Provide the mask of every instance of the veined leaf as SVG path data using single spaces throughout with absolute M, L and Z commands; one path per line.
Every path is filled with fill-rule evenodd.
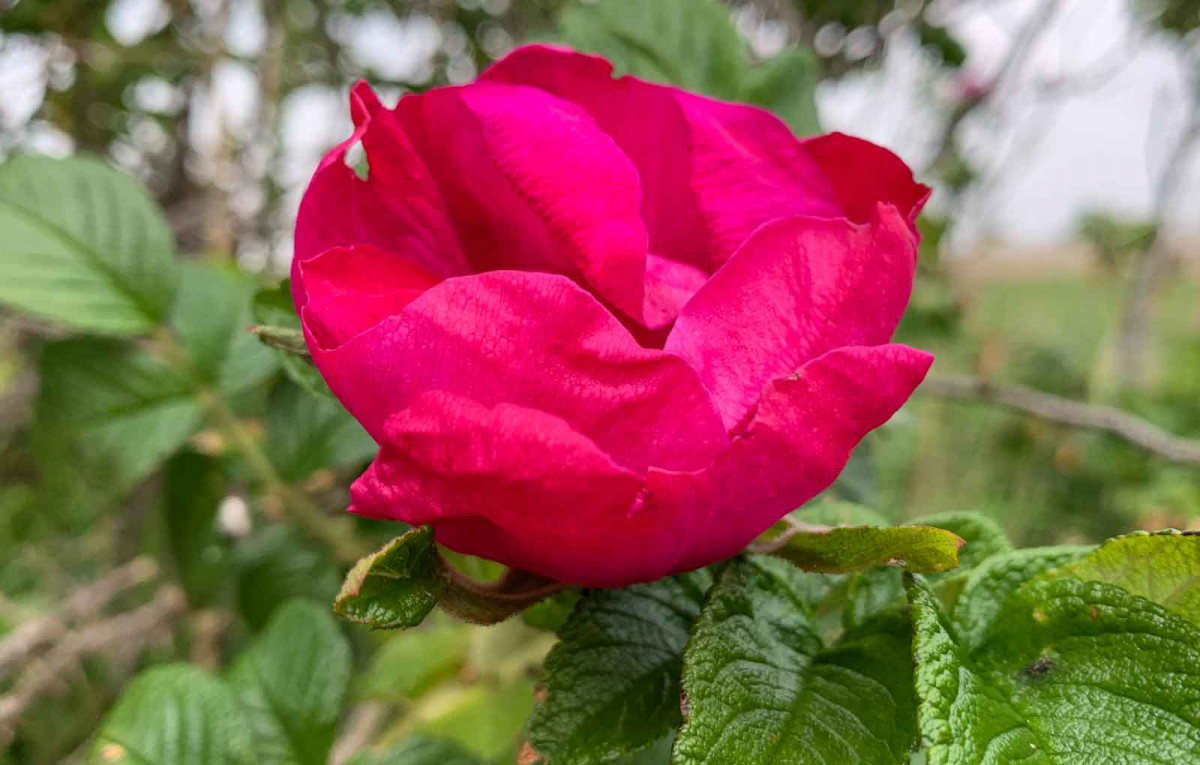
M 467 658 L 469 635 L 465 625 L 435 624 L 395 634 L 376 651 L 357 691 L 357 695 L 366 699 L 396 702 L 404 702 L 420 696 L 433 684 L 455 674 L 461 669 Z
M 951 576 L 962 576 L 994 555 L 1007 553 L 1013 549 L 1012 545 L 1001 527 L 992 519 L 979 513 L 963 512 L 953 512 L 919 517 L 913 520 L 912 525 L 931 526 L 953 533 L 964 541 L 959 558 L 959 567 L 952 572 Z
M 326 607 L 302 600 L 294 600 L 279 608 L 264 631 L 238 659 L 230 673 L 229 680 L 247 714 L 242 724 L 253 733 L 259 763 L 271 765 L 324 765 L 331 747 L 351 671 L 351 647 Z
M 163 480 L 163 517 L 170 554 L 189 599 L 196 606 L 209 605 L 228 580 L 230 541 L 222 535 L 217 527 L 217 514 L 219 506 L 226 493 L 226 483 L 219 460 L 185 449 L 166 463 Z
M 601 55 L 613 63 L 617 74 L 630 74 L 646 80 L 673 85 L 724 100 L 752 103 L 771 110 L 788 123 L 799 136 L 820 133 L 814 97 L 818 71 L 817 60 L 807 51 L 795 47 L 765 62 L 752 64 L 747 46 L 734 24 L 727 7 L 716 0 L 608 0 L 589 4 L 573 4 L 562 12 L 558 24 L 565 42 L 576 49 Z
M 1078 559 L 1091 548 L 1072 546 L 1060 546 L 1017 550 L 991 558 L 969 573 L 952 613 L 952 627 L 961 642 L 969 651 L 979 645 L 1003 610 L 1010 597 L 1027 581 L 1044 572 Z
M 91 471 L 103 477 L 105 486 L 116 494 L 128 489 L 151 472 L 191 435 L 202 421 L 202 410 L 189 379 L 141 349 L 115 341 L 83 339 L 57 342 L 44 347 L 40 362 L 41 385 L 36 407 L 36 428 L 43 447 L 53 452 L 68 448 Z
M 826 648 L 806 607 L 804 578 L 813 577 L 778 559 L 754 556 L 735 559 L 723 569 L 703 609 L 686 652 L 683 677 L 685 721 L 674 746 L 673 765 L 803 765 L 816 762 L 890 765 L 907 762 L 915 730 L 915 703 L 912 690 L 911 629 L 898 610 L 846 634 L 835 644 Z
M 147 334 L 166 317 L 178 279 L 172 235 L 159 209 L 135 181 L 112 166 L 98 160 L 78 157 L 65 160 L 18 156 L 0 165 L 0 229 L 5 233 L 0 247 L 0 303 L 88 331 L 118 335 Z
M 372 457 L 378 449 L 375 443 L 362 427 L 339 403 L 328 397 L 315 397 L 293 384 L 282 383 L 272 391 L 267 412 L 267 450 L 273 464 L 285 481 L 299 482 L 321 468 L 342 468 L 361 464 Z
M 1003 611 L 974 650 L 968 650 L 956 637 L 935 596 L 918 581 L 908 580 L 916 634 L 914 644 L 920 727 L 931 765 L 975 765 L 986 762 L 1031 765 L 1090 765 L 1101 761 L 1121 765 L 1191 762 L 1200 754 L 1200 631 L 1191 623 L 1158 604 L 1109 584 L 1044 574 L 1028 582 L 1011 595 Z
M 87 759 L 90 765 L 254 765 L 258 762 L 253 751 L 249 730 L 244 724 L 243 714 L 233 694 L 223 683 L 197 668 L 186 665 L 169 665 L 150 670 L 138 676 L 126 689 L 99 729 Z
M 422 734 L 417 734 L 406 739 L 403 744 L 380 753 L 370 752 L 359 753 L 351 760 L 349 765 L 481 765 L 480 761 L 452 741 Z
M 1077 561 L 1056 569 L 1054 575 L 1117 585 L 1126 591 L 1153 601 L 1200 626 L 1200 535 L 1173 531 L 1152 533 L 1141 532 L 1112 539 Z
M 338 591 L 341 577 L 338 567 L 325 548 L 317 545 L 295 527 L 287 524 L 272 524 L 258 530 L 237 545 L 235 558 L 240 612 L 253 629 L 260 629 L 267 623 L 279 604 L 297 598 L 305 598 L 326 607 Z
M 926 575 L 926 581 L 934 585 L 942 603 L 954 603 L 973 569 L 994 556 L 1011 551 L 1012 547 L 1001 528 L 991 518 L 975 513 L 944 513 L 913 519 L 912 524 L 940 528 L 962 538 L 964 543 L 959 556 L 959 567 L 946 572 Z M 904 602 L 906 598 L 901 571 L 893 567 L 867 570 L 851 576 L 847 583 L 847 596 L 842 615 L 842 624 L 848 628 L 857 625 L 897 603 Z
M 745 45 L 729 17 L 729 11 L 716 0 L 661 0 L 652 4 L 633 0 L 609 0 L 603 3 L 571 6 L 561 14 L 560 26 L 567 41 L 575 47 L 607 56 L 621 74 L 630 74 L 719 97 L 732 98 L 738 91 L 737 75 L 746 62 Z
M 312 394 L 334 400 L 332 393 L 312 362 L 305 345 L 299 318 L 296 314 L 292 302 L 289 279 L 285 279 L 277 287 L 259 290 L 255 296 L 252 309 L 253 318 L 260 326 L 254 329 L 258 341 L 270 346 L 288 377 Z M 268 328 L 279 331 L 278 336 L 269 337 L 263 333 Z
M 1010 552 L 1013 548 L 1002 528 L 992 519 L 982 514 L 969 512 L 950 512 L 916 518 L 911 524 L 933 526 L 953 533 L 965 541 L 959 556 L 959 566 L 951 571 L 927 574 L 926 581 L 935 587 L 942 602 L 951 608 L 963 589 L 972 570 L 994 556 Z M 898 576 L 894 581 L 897 587 L 896 594 L 903 599 L 903 586 Z
M 49 449 L 73 451 L 115 493 L 122 493 L 150 473 L 198 429 L 204 415 L 198 392 L 204 384 L 231 397 L 263 382 L 276 369 L 272 355 L 244 331 L 251 296 L 246 276 L 192 263 L 183 270 L 186 275 L 169 319 L 191 364 L 170 364 L 136 345 L 111 340 L 83 339 L 52 343 L 43 351 L 40 368 L 42 381 L 37 408 L 38 435 Z
M 547 698 L 535 710 L 529 725 L 529 754 L 545 765 L 591 765 L 614 762 L 621 757 L 654 744 L 682 722 L 679 701 L 683 654 L 690 630 L 712 580 L 706 569 L 622 589 L 588 591 L 559 633 L 560 640 L 545 661 Z
M 264 347 L 245 329 L 251 320 L 250 309 L 254 291 L 254 282 L 251 277 L 233 268 L 199 263 L 187 263 L 182 268 L 182 279 L 170 318 L 171 327 L 190 356 L 195 371 L 204 383 L 229 396 L 237 395 L 264 382 L 276 371 L 277 362 L 272 351 Z
M 756 543 L 751 549 L 755 552 L 768 553 L 787 560 L 805 571 L 828 573 L 843 573 L 887 565 L 897 566 L 913 572 L 940 572 L 952 569 L 958 565 L 958 552 L 964 541 L 951 532 L 928 526 L 876 527 L 872 526 L 825 527 L 795 525 L 777 537 Z
M 464 750 L 488 762 L 513 762 L 522 729 L 534 705 L 534 688 L 531 682 L 523 678 L 503 684 L 485 683 L 455 688 L 449 696 L 429 705 L 436 713 L 424 717 L 416 722 L 416 730 L 420 733 L 455 742 Z

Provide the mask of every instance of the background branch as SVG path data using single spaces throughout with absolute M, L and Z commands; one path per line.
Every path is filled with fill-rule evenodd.
M 1200 440 L 1184 438 L 1170 433 L 1137 416 L 1113 407 L 1088 404 L 1044 393 L 1028 387 L 1015 385 L 999 385 L 983 379 L 964 376 L 935 376 L 927 379 L 918 390 L 926 394 L 945 398 L 994 404 L 1026 413 L 1047 421 L 1078 428 L 1108 433 L 1170 461 L 1200 467 Z
M 64 606 L 57 612 L 21 625 L 0 642 L 0 679 L 6 676 L 12 669 L 26 660 L 41 646 L 65 633 L 70 625 L 94 618 L 115 598 L 139 585 L 157 577 L 159 570 L 157 563 L 150 558 L 139 557 L 113 571 L 101 580 L 77 590 L 68 598 Z
M 152 601 L 134 610 L 95 622 L 65 637 L 41 658 L 30 665 L 12 692 L 0 698 L 0 748 L 6 747 L 13 739 L 22 714 L 40 696 L 54 687 L 68 671 L 86 656 L 112 649 L 127 651 L 134 647 L 139 650 L 152 640 L 161 629 L 175 620 L 186 610 L 186 599 L 182 591 L 174 585 L 166 585 L 160 589 Z

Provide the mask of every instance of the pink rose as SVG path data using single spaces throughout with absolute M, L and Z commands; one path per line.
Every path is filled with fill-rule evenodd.
M 735 554 L 770 525 L 832 484 L 863 435 L 888 420 L 920 383 L 933 359 L 928 353 L 889 343 L 911 294 L 916 254 L 915 218 L 929 191 L 894 154 L 872 144 L 837 133 L 799 142 L 772 114 L 625 77 L 614 80 L 607 61 L 561 49 L 533 45 L 515 51 L 472 84 L 405 96 L 391 111 L 362 83 L 350 95 L 356 132 L 320 163 L 300 207 L 292 275 L 295 300 L 314 361 L 336 395 L 382 446 L 374 462 L 352 488 L 352 513 L 433 526 L 440 544 L 572 584 L 615 587 L 709 564 Z M 365 181 L 344 163 L 346 150 L 361 140 L 371 168 Z

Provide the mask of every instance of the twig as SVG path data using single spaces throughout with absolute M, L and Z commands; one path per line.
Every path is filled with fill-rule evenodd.
M 220 668 L 222 638 L 234 620 L 233 615 L 227 611 L 211 609 L 194 612 L 190 619 L 192 634 L 192 644 L 189 658 L 193 664 L 209 671 L 218 672 Z
M 1152 314 L 1155 299 L 1165 284 L 1173 257 L 1166 236 L 1170 213 L 1184 189 L 1190 157 L 1200 141 L 1200 79 L 1190 84 L 1190 100 L 1184 126 L 1172 147 L 1155 186 L 1153 206 L 1154 237 L 1148 248 L 1135 260 L 1124 295 L 1116 348 L 1116 362 L 1119 386 L 1124 390 L 1136 389 L 1146 383 L 1148 361 L 1151 353 Z
M 933 157 L 926 166 L 927 171 L 933 169 L 956 150 L 957 136 L 964 120 L 977 109 L 995 101 L 997 95 L 1012 82 L 1016 81 L 1041 37 L 1050 27 L 1050 22 L 1059 9 L 1062 0 L 1043 0 L 1042 4 L 1031 12 L 1020 29 L 995 74 L 990 78 L 988 89 L 981 97 L 964 102 L 953 110 L 943 128 Z
M 165 625 L 171 622 L 186 610 L 186 599 L 182 591 L 174 585 L 166 585 L 160 589 L 152 601 L 136 609 L 91 624 L 81 630 L 68 634 L 42 658 L 29 666 L 21 680 L 10 694 L 0 697 L 0 748 L 6 747 L 14 736 L 21 716 L 34 701 L 60 681 L 62 675 L 86 656 L 98 653 L 111 648 L 128 649 L 131 644 L 143 646 Z
M 253 325 L 248 327 L 248 331 L 256 336 L 264 345 L 312 360 L 310 355 L 303 334 L 300 330 L 267 325 Z
M 63 634 L 71 624 L 89 619 L 97 615 L 116 597 L 138 585 L 154 579 L 158 574 L 158 566 L 151 558 L 139 557 L 115 570 L 99 581 L 76 590 L 58 612 L 23 624 L 0 642 L 0 678 L 4 677 L 11 668 L 23 662 L 41 646 Z
M 1048 394 L 1024 386 L 996 384 L 982 379 L 963 376 L 935 376 L 927 379 L 919 390 L 926 394 L 946 398 L 995 404 L 1027 413 L 1043 420 L 1078 428 L 1108 433 L 1172 462 L 1200 467 L 1200 440 L 1176 436 L 1130 413 L 1112 407 L 1088 404 Z
M 255 439 L 230 408 L 220 392 L 212 388 L 197 370 L 191 356 L 170 330 L 164 327 L 154 334 L 155 347 L 165 360 L 192 378 L 197 397 L 212 424 L 230 441 L 262 484 L 265 491 L 280 498 L 289 517 L 303 531 L 313 539 L 327 546 L 339 562 L 352 563 L 372 551 L 356 535 L 350 518 L 329 516 L 301 491 L 283 481 Z
M 343 731 L 335 741 L 329 755 L 329 765 L 345 765 L 353 756 L 366 748 L 387 719 L 389 711 L 388 705 L 380 702 L 367 702 L 351 709 L 346 719 Z

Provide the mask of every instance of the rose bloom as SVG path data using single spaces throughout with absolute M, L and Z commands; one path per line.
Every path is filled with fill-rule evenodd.
M 839 133 L 800 141 L 772 114 L 613 74 L 606 60 L 558 48 L 531 46 L 516 50 L 468 85 L 406 95 L 390 110 L 362 83 L 351 92 L 354 135 L 323 158 L 303 198 L 296 226 L 292 289 L 312 358 L 332 390 L 381 446 L 375 461 L 352 487 L 352 513 L 432 526 L 441 545 L 571 584 L 618 587 L 702 566 L 734 555 L 772 524 L 831 485 L 864 435 L 889 419 L 925 377 L 931 355 L 889 342 L 910 298 L 916 259 L 915 219 L 929 191 L 893 153 Z M 345 163 L 347 149 L 361 140 L 370 166 L 365 180 Z

